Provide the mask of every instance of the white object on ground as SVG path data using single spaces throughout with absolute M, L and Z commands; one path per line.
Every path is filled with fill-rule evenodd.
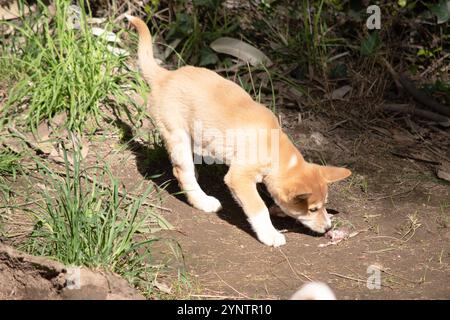
M 337 300 L 333 292 L 329 287 L 329 286 L 324 283 L 320 282 L 311 282 L 304 285 L 296 292 L 291 296 L 290 300 Z

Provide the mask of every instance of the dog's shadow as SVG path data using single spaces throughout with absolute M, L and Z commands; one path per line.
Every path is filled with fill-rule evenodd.
M 134 154 L 138 171 L 144 178 L 152 180 L 156 185 L 162 187 L 169 193 L 181 201 L 189 205 L 184 195 L 180 190 L 177 182 L 172 173 L 172 166 L 168 155 L 164 147 L 160 145 L 150 147 L 133 139 L 133 132 L 131 126 L 118 118 L 113 123 L 124 132 L 120 141 Z M 253 232 L 242 209 L 233 198 L 223 179 L 228 169 L 227 165 L 211 164 L 195 165 L 198 173 L 198 181 L 202 189 L 209 195 L 216 197 L 222 203 L 222 210 L 217 213 L 218 217 L 229 223 L 238 227 L 242 230 L 255 237 Z M 289 232 L 297 232 L 307 234 L 313 236 L 319 236 L 291 218 L 270 216 L 275 228 Z M 274 203 L 262 183 L 258 188 L 260 194 L 265 203 L 269 207 Z

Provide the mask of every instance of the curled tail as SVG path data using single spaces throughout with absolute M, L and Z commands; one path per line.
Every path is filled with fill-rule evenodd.
M 154 58 L 153 53 L 152 38 L 149 30 L 145 22 L 139 18 L 128 15 L 124 15 L 129 21 L 137 30 L 139 36 L 138 49 L 138 58 L 139 66 L 143 75 L 147 82 L 152 83 L 154 79 L 158 72 L 166 70 L 159 66 Z

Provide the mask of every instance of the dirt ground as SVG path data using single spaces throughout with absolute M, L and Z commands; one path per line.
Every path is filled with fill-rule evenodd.
M 321 113 L 303 113 L 299 122 L 299 112 L 291 109 L 280 110 L 282 125 L 308 161 L 346 167 L 354 171 L 350 178 L 331 186 L 328 207 L 339 224 L 351 229 L 354 236 L 336 245 L 322 246 L 329 240 L 310 232 L 290 218 L 272 218 L 275 227 L 286 232 L 287 244 L 279 248 L 268 247 L 257 241 L 241 209 L 232 198 L 223 181 L 227 167 L 217 165 L 203 165 L 198 167 L 200 184 L 207 193 L 216 197 L 222 202 L 223 210 L 217 214 L 207 214 L 190 207 L 179 192 L 168 158 L 163 149 L 151 150 L 144 139 L 136 139 L 124 145 L 130 127 L 117 123 L 100 131 L 91 138 L 87 162 L 91 164 L 106 162 L 111 163 L 114 175 L 131 191 L 143 181 L 165 186 L 160 205 L 171 210 L 158 210 L 176 229 L 162 233 L 161 238 L 174 239 L 181 245 L 183 258 L 175 258 L 172 249 L 162 241 L 155 248 L 155 257 L 168 266 L 168 275 L 160 277 L 158 281 L 171 289 L 168 298 L 217 299 L 286 299 L 304 283 L 313 280 L 326 282 L 331 286 L 339 299 L 450 299 L 450 188 L 448 182 L 436 178 L 436 166 L 450 158 L 450 142 L 448 130 L 426 123 L 416 122 L 408 118 L 388 118 L 375 120 L 355 121 L 343 114 L 342 118 Z M 380 270 L 381 288 L 367 288 L 367 282 L 375 267 Z M 187 272 L 183 290 L 177 290 L 178 272 L 182 266 Z M 261 192 L 269 207 L 273 202 L 262 187 Z M 51 289 L 47 298 L 55 298 Z
M 289 218 L 272 218 L 275 227 L 286 232 L 287 244 L 279 248 L 267 247 L 258 242 L 250 228 L 240 207 L 233 200 L 223 181 L 226 167 L 205 165 L 198 168 L 200 183 L 204 190 L 221 201 L 223 210 L 217 214 L 206 214 L 189 206 L 182 195 L 170 196 L 179 191 L 166 155 L 153 155 L 146 145 L 135 141 L 125 151 L 111 153 L 108 148 L 117 148 L 117 141 L 110 139 L 95 151 L 108 153 L 116 175 L 130 188 L 145 176 L 163 174 L 153 182 L 167 185 L 163 205 L 173 212 L 161 211 L 162 215 L 175 226 L 176 230 L 167 233 L 167 237 L 175 238 L 180 244 L 191 280 L 191 298 L 243 298 L 286 299 L 302 284 L 311 280 L 323 281 L 331 286 L 339 299 L 450 299 L 450 190 L 448 182 L 436 178 L 436 164 L 450 158 L 450 141 L 447 130 L 428 124 L 419 124 L 408 118 L 400 118 L 363 122 L 345 120 L 322 114 L 303 116 L 299 124 L 298 112 L 286 109 L 281 111 L 283 126 L 308 161 L 349 167 L 354 173 L 349 179 L 331 186 L 328 205 L 338 222 L 351 228 L 358 234 L 336 245 L 318 247 L 328 241 L 324 237 L 315 235 Z M 374 265 L 381 272 L 381 289 L 368 289 L 367 280 Z M 159 256 L 171 256 L 170 250 L 161 245 Z M 267 204 L 271 205 L 270 198 L 266 196 Z
M 133 288 L 124 280 L 114 274 L 95 271 L 84 268 L 71 269 L 56 261 L 42 257 L 37 257 L 26 254 L 0 243 L 0 300 L 35 300 L 46 299 L 57 300 L 66 299 L 70 300 L 75 299 L 102 299 L 110 300 L 121 299 L 141 299 L 145 298 Z

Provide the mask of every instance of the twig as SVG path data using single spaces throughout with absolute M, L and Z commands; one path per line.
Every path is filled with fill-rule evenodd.
M 416 100 L 420 103 L 438 113 L 445 116 L 450 117 L 450 107 L 442 104 L 431 97 L 421 90 L 418 89 L 414 84 L 405 74 L 399 75 L 393 68 L 387 60 L 382 57 L 380 59 L 386 67 L 393 78 L 397 85 L 399 84 Z M 437 121 L 440 122 L 446 122 L 444 121 Z M 447 117 L 447 123 L 449 120 Z M 416 114 L 419 115 L 419 113 Z
M 376 201 L 389 198 L 396 197 L 400 195 L 404 195 L 404 194 L 408 195 L 415 190 L 418 185 L 421 183 L 419 181 L 413 188 L 409 190 L 396 193 L 384 196 L 373 198 L 369 198 L 366 200 L 371 201 Z
M 423 105 L 428 107 L 438 113 L 446 116 L 450 118 L 450 107 L 442 104 L 421 90 L 417 89 L 412 81 L 405 75 L 400 75 L 399 80 L 402 85 L 413 97 L 415 99 Z
M 420 76 L 421 78 L 428 73 L 433 71 L 437 69 L 442 63 L 444 60 L 450 56 L 450 53 L 448 53 L 446 54 L 431 65 L 424 71 L 420 74 Z
M 399 248 L 393 247 L 389 247 L 391 248 L 387 248 L 378 250 L 368 251 L 363 251 L 366 253 L 372 254 L 385 252 L 395 250 Z
M 368 282 L 367 281 L 362 279 L 355 278 L 348 276 L 342 275 L 337 273 L 331 272 L 329 272 L 329 274 L 334 275 L 338 277 L 354 281 L 364 283 Z
M 329 272 L 329 274 L 334 275 L 341 278 L 358 282 L 363 283 L 367 283 L 367 281 L 362 279 L 352 277 L 336 273 L 332 272 Z M 382 283 L 380 285 L 388 288 L 393 289 L 392 287 Z
M 299 280 L 303 280 L 298 276 L 300 275 L 304 277 L 309 281 L 313 282 L 313 280 L 308 276 L 303 273 L 298 273 L 292 266 L 289 259 L 281 249 L 279 249 L 279 250 L 284 257 L 288 264 L 291 270 L 294 274 Z
M 39 198 L 41 199 L 37 199 L 30 201 L 18 204 L 14 204 L 8 205 L 0 206 L 0 209 L 11 208 L 16 208 L 24 206 L 27 206 L 36 203 L 40 201 L 45 201 L 45 199 Z M 13 190 L 9 190 L 12 192 L 17 195 L 19 195 Z M 56 197 L 50 197 L 50 199 L 54 199 Z
M 394 155 L 399 157 L 404 158 L 415 160 L 432 164 L 437 165 L 441 164 L 441 162 L 427 159 L 416 156 L 409 154 L 402 153 L 395 151 L 390 151 L 390 153 Z
M 253 299 L 248 296 L 240 292 L 233 287 L 222 279 L 216 271 L 215 273 L 216 275 L 221 281 L 235 292 L 241 296 L 242 296 L 247 299 Z
M 432 121 L 437 122 L 445 126 L 450 126 L 450 118 L 435 113 L 431 111 L 421 109 L 414 106 L 411 106 L 407 104 L 384 104 L 380 106 L 383 110 L 394 112 L 404 113 L 418 116 L 425 119 Z
M 400 279 L 411 283 L 418 284 L 422 283 L 422 281 L 420 280 L 411 280 L 395 274 L 389 272 L 383 269 L 381 269 L 382 272 L 392 276 L 396 277 Z
M 344 120 L 338 122 L 331 126 L 327 131 L 327 133 L 331 132 L 332 131 L 341 125 L 349 121 L 348 119 L 344 119 Z

